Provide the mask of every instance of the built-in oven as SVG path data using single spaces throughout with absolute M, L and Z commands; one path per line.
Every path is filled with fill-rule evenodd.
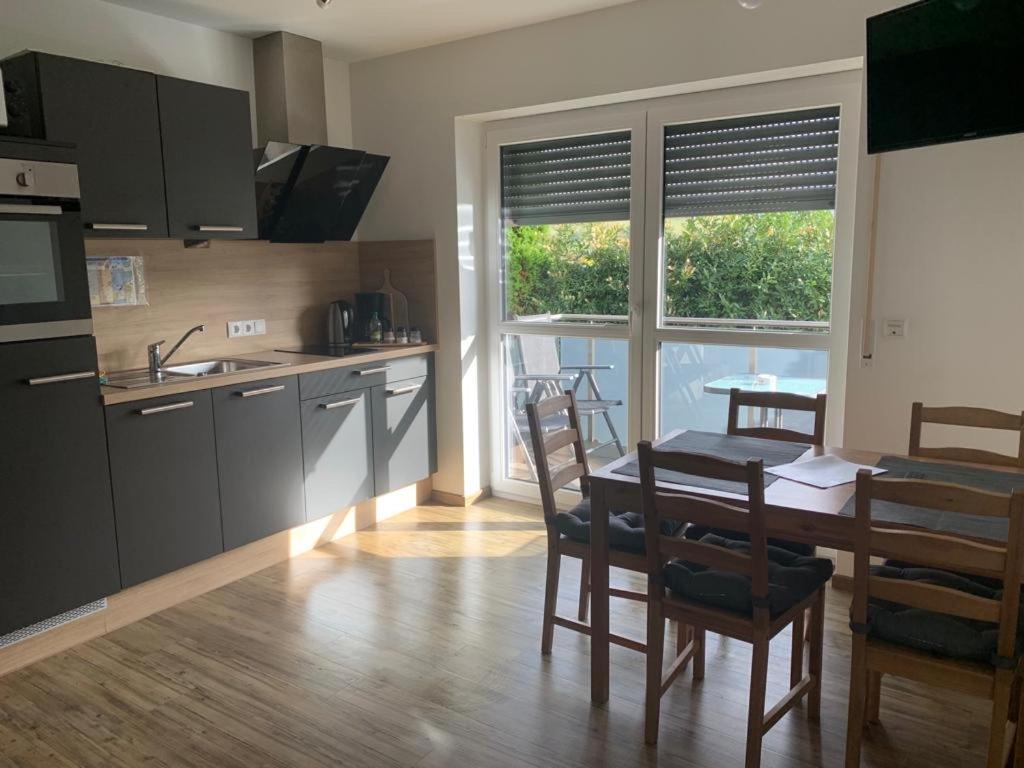
M 0 342 L 92 334 L 90 299 L 80 212 L 78 176 L 73 147 L 24 139 L 2 139 L 0 143 Z

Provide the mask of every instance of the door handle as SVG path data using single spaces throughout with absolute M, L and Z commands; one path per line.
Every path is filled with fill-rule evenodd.
M 35 386 L 67 382 L 92 378 L 96 376 L 96 371 L 82 371 L 43 377 L 31 378 L 27 380 L 28 385 Z
M 380 373 L 385 373 L 390 370 L 390 366 L 381 366 L 381 367 L 365 369 L 356 370 L 355 373 L 360 376 L 375 374 Z
M 214 233 L 239 233 L 244 232 L 244 227 L 240 226 L 212 225 L 200 225 L 196 228 L 199 232 Z
M 286 385 L 276 385 L 258 389 L 239 391 L 238 393 L 241 397 L 246 398 L 266 395 L 282 391 L 286 389 Z
M 63 214 L 63 210 L 60 206 L 46 205 L 16 204 L 0 204 L 0 214 L 33 215 L 43 216 L 48 215 L 59 215 Z
M 389 396 L 399 395 L 411 393 L 419 390 L 422 388 L 422 384 L 413 385 L 404 387 L 386 390 L 386 395 Z
M 145 416 L 185 409 L 190 408 L 194 406 L 194 401 L 183 401 L 161 406 L 155 406 L 138 410 L 138 415 Z
M 86 225 L 89 229 L 96 231 L 137 231 L 144 232 L 149 230 L 149 224 L 109 223 L 90 223 Z
M 361 402 L 361 398 L 355 398 L 346 400 L 327 403 L 322 403 L 318 406 L 325 410 L 332 410 L 338 408 L 354 406 Z

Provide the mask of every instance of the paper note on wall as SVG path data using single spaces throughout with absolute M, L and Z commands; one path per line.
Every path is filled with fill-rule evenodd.
M 90 298 L 93 307 L 148 305 L 143 260 L 141 256 L 102 256 L 87 258 L 87 264 Z

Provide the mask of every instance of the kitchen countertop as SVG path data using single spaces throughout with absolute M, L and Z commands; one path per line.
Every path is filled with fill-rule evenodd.
M 211 376 L 177 378 L 148 386 L 125 389 L 103 385 L 100 390 L 104 406 L 213 388 L 320 371 L 435 352 L 439 348 L 436 343 L 399 349 L 373 351 L 341 357 L 270 351 L 222 356 L 226 359 L 239 359 L 258 360 L 281 364 L 271 367 Z M 174 364 L 185 364 L 188 360 L 181 360 Z

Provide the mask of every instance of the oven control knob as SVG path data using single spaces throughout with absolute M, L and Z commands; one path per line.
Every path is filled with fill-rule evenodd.
M 30 187 L 34 186 L 34 171 L 30 169 L 26 169 L 26 170 L 17 174 L 16 179 L 17 184 L 22 187 Z

